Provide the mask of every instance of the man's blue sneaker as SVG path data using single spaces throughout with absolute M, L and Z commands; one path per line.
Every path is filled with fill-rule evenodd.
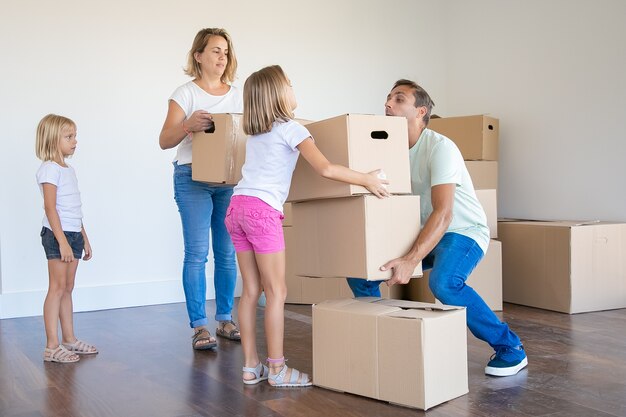
M 493 376 L 512 376 L 517 374 L 522 369 L 527 366 L 528 362 L 523 346 L 520 346 L 515 348 L 506 347 L 498 348 L 492 357 L 485 369 L 485 374 Z

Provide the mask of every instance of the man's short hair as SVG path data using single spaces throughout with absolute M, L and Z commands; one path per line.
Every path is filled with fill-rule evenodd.
M 427 92 L 423 88 L 413 81 L 405 79 L 400 79 L 394 84 L 393 89 L 399 86 L 407 86 L 413 89 L 414 96 L 415 100 L 414 104 L 416 108 L 421 107 L 426 107 L 427 111 L 423 118 L 424 123 L 428 125 L 431 115 L 431 111 L 435 104 Z

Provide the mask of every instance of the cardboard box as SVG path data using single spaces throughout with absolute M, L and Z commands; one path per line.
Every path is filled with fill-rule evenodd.
M 242 114 L 213 114 L 214 129 L 211 133 L 199 132 L 194 132 L 192 142 L 192 180 L 217 184 L 236 185 L 241 178 L 241 169 L 245 160 L 245 149 L 247 136 L 243 131 Z
M 466 284 L 473 288 L 484 300 L 491 310 L 496 311 L 502 311 L 503 307 L 502 284 L 502 243 L 496 240 L 491 240 L 487 253 L 469 277 Z M 425 270 L 423 278 L 412 279 L 406 286 L 405 296 L 407 300 L 441 304 L 439 300 L 435 298 L 429 287 L 429 280 L 430 270 Z
M 316 386 L 352 393 L 424 410 L 467 393 L 468 389 L 466 316 L 464 308 L 393 300 L 361 299 L 357 300 L 333 300 L 313 305 L 313 381 Z
M 483 115 L 477 115 L 473 116 L 451 117 L 431 119 L 427 127 L 447 137 L 456 143 L 465 160 L 498 160 L 499 124 L 499 120 L 495 118 Z
M 360 172 L 369 172 L 379 169 L 383 170 L 389 182 L 388 191 L 393 194 L 411 194 L 407 122 L 404 118 L 383 116 L 349 114 L 311 123 L 306 125 L 320 150 L 331 163 L 343 165 Z M 293 175 L 288 202 L 325 198 L 343 197 L 369 193 L 364 187 L 352 185 L 324 178 L 317 174 L 306 160 L 301 157 L 298 161 Z
M 283 227 L 286 247 L 286 280 L 288 293 L 287 294 L 286 303 L 295 304 L 313 304 L 332 299 L 345 298 L 353 298 L 354 296 L 347 283 L 346 278 L 324 278 L 304 277 L 295 275 L 294 270 L 293 239 L 294 227 Z M 380 285 L 381 297 L 385 299 L 403 299 L 404 293 L 404 286 L 397 285 L 389 287 L 383 283 Z
M 470 175 L 475 190 L 488 189 L 498 189 L 498 161 L 464 161 Z
M 475 190 L 477 197 L 485 212 L 487 219 L 487 225 L 490 231 L 490 238 L 494 239 L 498 237 L 498 227 L 497 204 L 497 191 L 494 189 L 483 189 L 479 190 Z
M 499 225 L 500 237 L 503 247 L 503 301 L 567 313 L 577 313 L 622 308 L 626 308 L 626 223 L 554 221 L 501 221 Z
M 308 201 L 292 205 L 294 227 L 298 232 L 295 236 L 295 273 L 300 276 L 319 277 L 357 277 L 372 280 L 384 280 L 391 277 L 391 271 L 382 271 L 378 269 L 388 261 L 406 254 L 412 246 L 420 230 L 420 207 L 419 196 L 392 196 L 383 200 L 371 195 L 362 196 Z M 421 264 L 414 271 L 415 276 L 421 275 Z
M 243 132 L 242 114 L 213 114 L 214 128 L 209 133 L 203 132 L 194 132 L 192 143 L 192 180 L 216 184 L 235 185 L 242 179 L 241 171 L 245 161 L 247 135 Z M 301 119 L 294 119 L 302 125 L 310 124 L 311 120 Z
M 283 207 L 284 218 L 282 222 L 283 226 L 292 226 L 293 224 L 292 211 L 292 207 L 291 203 L 285 203 Z

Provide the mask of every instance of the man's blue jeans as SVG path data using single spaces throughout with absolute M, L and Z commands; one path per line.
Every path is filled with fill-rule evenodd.
M 216 300 L 216 311 L 215 320 L 222 321 L 231 320 L 237 273 L 234 247 L 223 221 L 234 189 L 230 186 L 215 186 L 191 180 L 191 165 L 179 165 L 174 162 L 174 192 L 182 223 L 184 246 L 183 283 L 187 310 L 192 328 L 208 324 L 205 307 L 206 301 L 206 265 L 209 248 L 209 232 L 212 238 L 215 267 L 214 272 L 214 284 Z
M 428 256 L 423 259 L 422 266 L 424 270 L 432 269 L 430 273 L 429 286 L 435 297 L 447 305 L 466 306 L 467 324 L 471 332 L 478 338 L 486 342 L 495 349 L 499 347 L 517 347 L 522 344 L 518 336 L 510 330 L 506 323 L 501 322 L 480 296 L 472 288 L 465 284 L 468 277 L 485 254 L 479 246 L 472 238 L 455 233 L 446 233 L 441 240 Z M 367 281 L 362 279 L 348 278 L 348 283 L 355 297 L 371 296 L 380 297 L 379 285 L 383 281 Z

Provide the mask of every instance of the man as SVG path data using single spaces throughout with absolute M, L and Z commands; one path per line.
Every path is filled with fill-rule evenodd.
M 427 128 L 434 103 L 426 91 L 414 82 L 407 80 L 398 80 L 387 97 L 385 112 L 387 116 L 401 116 L 407 118 L 409 139 L 412 193 L 420 196 L 422 228 L 409 252 L 402 257 L 391 260 L 382 266 L 381 270 L 391 269 L 394 273 L 386 285 L 404 284 L 408 283 L 412 273 L 421 260 L 423 269 L 431 269 L 429 284 L 431 290 L 437 299 L 446 304 L 466 307 L 468 328 L 476 337 L 488 343 L 496 351 L 484 370 L 487 375 L 500 376 L 513 376 L 526 366 L 528 361 L 519 337 L 511 331 L 506 323 L 501 322 L 477 293 L 464 283 L 482 258 L 488 247 L 490 238 L 484 210 L 478 201 L 461 153 L 450 139 Z M 379 281 L 367 281 L 362 279 L 348 278 L 348 282 L 355 296 L 380 296 Z

